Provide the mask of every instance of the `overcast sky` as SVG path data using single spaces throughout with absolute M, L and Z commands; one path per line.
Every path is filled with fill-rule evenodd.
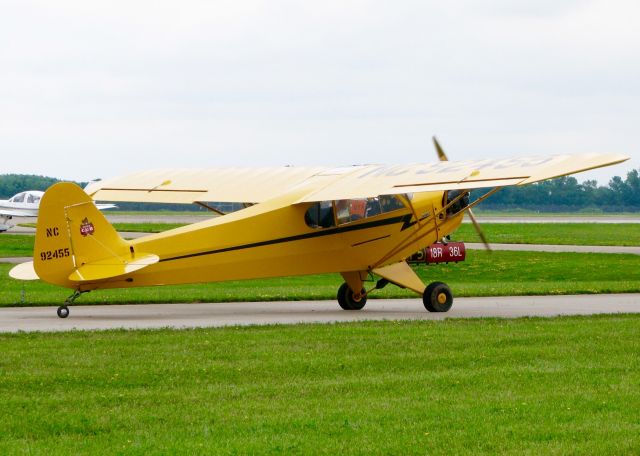
M 600 184 L 640 166 L 640 3 L 636 0 L 353 1 L 140 1 L 0 0 L 0 173 L 31 173 L 80 180 L 119 175 L 147 168 L 170 167 L 266 166 L 430 162 L 436 158 L 430 139 L 436 133 L 451 159 L 587 152 L 619 152 L 633 157 L 630 162 L 577 178 L 597 178 Z

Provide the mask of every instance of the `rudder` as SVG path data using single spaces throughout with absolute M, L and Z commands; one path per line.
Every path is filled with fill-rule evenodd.
M 65 287 L 77 289 L 82 280 L 72 279 L 72 273 L 77 276 L 82 267 L 87 264 L 122 258 L 131 254 L 130 244 L 123 240 L 90 198 L 80 187 L 72 183 L 57 183 L 46 191 L 40 203 L 34 250 L 34 268 L 38 276 L 44 281 Z

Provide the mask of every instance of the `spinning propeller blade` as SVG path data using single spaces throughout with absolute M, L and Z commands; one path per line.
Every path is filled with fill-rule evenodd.
M 491 252 L 492 250 L 478 222 L 471 209 L 467 209 L 467 212 L 472 223 L 475 229 L 483 243 L 487 251 Z M 433 142 L 436 149 L 437 154 L 440 161 L 448 161 L 448 158 L 444 151 L 437 140 L 435 136 L 433 136 Z

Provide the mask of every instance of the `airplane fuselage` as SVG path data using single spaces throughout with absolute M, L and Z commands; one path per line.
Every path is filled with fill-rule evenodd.
M 362 200 L 357 209 L 362 218 L 352 213 L 348 219 L 344 210 L 340 213 L 342 201 L 331 202 L 334 220 L 323 227 L 310 224 L 308 213 L 314 209 L 312 203 L 290 205 L 291 197 L 269 201 L 222 217 L 130 241 L 135 251 L 154 254 L 160 258 L 159 262 L 131 274 L 94 283 L 82 283 L 80 290 L 236 280 L 350 271 L 369 271 L 377 267 L 398 262 L 455 230 L 462 220 L 462 213 L 451 217 L 444 212 L 436 213 L 443 208 L 443 192 L 417 194 L 411 201 L 411 209 L 399 203 L 383 209 L 376 215 L 375 210 L 364 215 Z M 71 288 L 78 284 L 63 284 Z
M 39 203 L 43 193 L 39 191 L 26 191 L 15 195 L 8 200 L 0 200 L 0 232 L 5 231 L 13 226 L 9 221 L 14 217 L 37 217 L 38 213 Z

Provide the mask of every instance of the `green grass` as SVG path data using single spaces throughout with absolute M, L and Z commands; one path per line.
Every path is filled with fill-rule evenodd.
M 559 224 L 539 223 L 516 224 L 506 223 L 484 223 L 481 227 L 490 243 L 552 244 L 557 245 L 594 245 L 617 246 L 640 246 L 640 225 L 623 223 L 615 224 L 557 223 Z M 453 239 L 469 242 L 481 242 L 472 224 L 462 224 L 452 236 Z
M 421 266 L 416 270 L 426 283 L 438 280 L 447 282 L 452 288 L 455 296 L 489 296 L 640 292 L 640 256 L 634 255 L 497 251 L 490 254 L 483 251 L 468 251 L 466 262 L 455 264 L 431 266 Z M 323 275 L 187 285 L 95 291 L 84 295 L 78 300 L 79 304 L 131 303 L 160 302 L 206 302 L 335 299 L 337 289 L 343 280 L 337 273 Z M 28 282 L 17 281 L 8 277 L 8 272 L 12 265 L 0 264 L 0 306 L 22 305 L 24 289 L 24 305 L 59 305 L 70 294 L 69 290 L 49 285 L 40 281 Z M 417 297 L 414 293 L 389 285 L 385 289 L 375 292 L 372 297 L 398 298 L 403 297 Z
M 34 240 L 36 238 L 32 235 L 8 235 L 4 234 L 0 236 L 0 257 L 29 257 L 33 256 Z
M 638 315 L 507 320 L 481 319 L 434 322 L 384 322 L 183 330 L 0 334 L 0 454 L 503 454 L 639 454 L 640 446 L 640 344 Z

